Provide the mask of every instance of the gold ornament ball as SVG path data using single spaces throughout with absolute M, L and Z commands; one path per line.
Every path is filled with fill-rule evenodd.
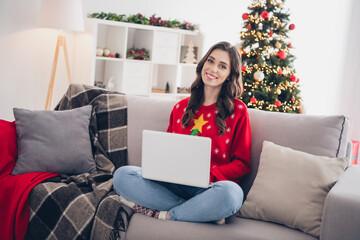
M 257 32 L 257 36 L 260 37 L 261 37 L 262 33 L 261 35 L 261 32 Z
M 275 47 L 279 49 L 281 48 L 281 43 L 280 42 L 276 42 Z
M 256 71 L 253 76 L 256 81 L 262 81 L 264 78 L 264 73 L 260 71 Z
M 109 57 L 111 52 L 110 53 L 110 49 L 106 48 L 103 49 L 103 54 L 105 57 Z

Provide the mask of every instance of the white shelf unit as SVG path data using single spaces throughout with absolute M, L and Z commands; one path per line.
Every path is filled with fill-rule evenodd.
M 87 26 L 93 36 L 91 79 L 91 84 L 98 82 L 102 82 L 107 86 L 109 79 L 112 78 L 116 90 L 128 94 L 142 95 L 159 98 L 171 98 L 180 99 L 189 95 L 188 94 L 178 93 L 178 88 L 189 88 L 195 79 L 196 73 L 196 64 L 183 64 L 180 59 L 182 46 L 186 46 L 192 40 L 197 49 L 196 54 L 198 62 L 202 56 L 203 48 L 203 38 L 198 31 L 192 31 L 127 23 L 95 19 L 87 19 Z M 150 61 L 126 59 L 126 51 L 131 48 L 144 48 L 149 49 Z M 119 53 L 121 58 L 103 57 L 96 56 L 97 47 L 110 49 L 111 54 Z M 159 93 L 159 89 L 164 91 L 168 82 L 170 89 L 170 93 Z

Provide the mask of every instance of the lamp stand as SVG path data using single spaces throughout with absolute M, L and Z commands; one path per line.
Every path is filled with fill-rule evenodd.
M 66 66 L 68 81 L 68 83 L 71 84 L 71 78 L 69 62 L 68 57 L 66 42 L 65 36 L 61 35 L 59 35 L 57 41 L 56 49 L 52 67 L 51 78 L 48 89 L 45 107 L 45 110 L 49 110 L 51 108 L 51 104 L 52 102 L 54 85 L 56 72 L 59 53 L 59 51 L 60 47 L 64 47 L 63 48 L 65 59 Z

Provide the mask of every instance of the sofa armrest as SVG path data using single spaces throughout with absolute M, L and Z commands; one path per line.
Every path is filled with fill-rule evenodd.
M 326 198 L 323 213 L 321 231 L 320 239 L 329 240 L 335 240 L 342 239 L 353 240 L 360 239 L 360 227 L 359 229 L 360 220 L 360 166 L 355 166 L 353 165 L 346 169 L 346 170 L 340 179 L 331 190 Z

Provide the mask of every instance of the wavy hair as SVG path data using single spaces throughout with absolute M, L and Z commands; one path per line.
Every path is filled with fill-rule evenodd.
M 185 112 L 182 118 L 182 125 L 185 127 L 193 122 L 195 112 L 200 108 L 204 101 L 204 83 L 201 76 L 201 72 L 205 63 L 212 52 L 216 49 L 222 50 L 228 53 L 230 57 L 230 62 L 231 68 L 230 73 L 227 79 L 223 84 L 219 95 L 215 105 L 218 111 L 216 118 L 216 123 L 219 130 L 219 136 L 223 135 L 226 130 L 226 125 L 225 120 L 234 113 L 234 108 L 233 99 L 240 97 L 243 90 L 241 75 L 241 56 L 238 49 L 227 42 L 219 42 L 212 46 L 199 62 L 196 68 L 196 78 L 191 87 L 191 95 Z

